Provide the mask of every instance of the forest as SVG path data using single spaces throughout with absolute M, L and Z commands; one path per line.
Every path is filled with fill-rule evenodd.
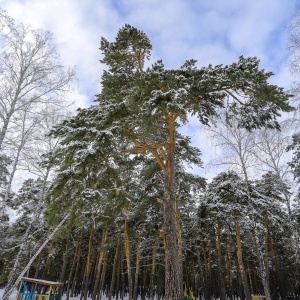
M 162 60 L 149 63 L 152 45 L 146 33 L 128 24 L 119 29 L 113 42 L 101 37 L 100 49 L 102 56 L 100 63 L 106 66 L 101 79 L 101 90 L 90 107 L 75 110 L 68 96 L 76 76 L 74 69 L 65 67 L 60 62 L 51 33 L 16 22 L 0 9 L 0 137 L 0 288 L 4 289 L 3 300 L 7 300 L 22 276 L 61 282 L 67 300 L 74 298 L 98 300 L 105 296 L 109 299 L 154 299 L 181 300 L 183 291 L 192 291 L 197 299 L 252 299 L 253 294 L 265 295 L 266 299 L 297 299 L 300 295 L 300 217 L 299 184 L 300 175 L 299 86 L 296 82 L 287 89 L 269 83 L 273 73 L 261 68 L 259 58 L 239 56 L 231 65 L 201 66 L 193 59 L 186 61 L 179 69 L 166 69 Z M 217 155 L 212 164 L 219 166 L 212 179 L 203 177 L 192 170 L 203 167 L 201 156 L 204 151 L 216 151 Z M 291 72 L 298 73 L 300 61 L 298 56 L 300 37 L 296 27 L 291 28 Z M 199 140 L 211 139 L 214 148 L 197 147 L 185 130 L 191 119 L 197 119 Z

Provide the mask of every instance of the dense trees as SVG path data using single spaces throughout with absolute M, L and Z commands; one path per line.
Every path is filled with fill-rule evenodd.
M 26 145 L 38 140 L 32 129 L 38 124 L 47 134 L 58 112 L 50 104 L 44 107 L 44 100 L 52 102 L 52 90 L 46 100 L 37 87 L 32 98 L 26 98 L 10 118 L 3 117 L 3 142 L 6 148 L 14 149 L 14 157 L 1 156 L 0 197 L 4 196 L 14 172 L 14 164 L 26 167 L 40 178 L 26 180 L 17 194 L 9 193 L 11 207 L 19 210 L 20 215 L 12 225 L 8 223 L 0 263 L 3 267 L 1 280 L 11 283 L 34 253 L 29 252 L 41 249 L 28 271 L 28 276 L 62 281 L 68 298 L 80 294 L 81 299 L 100 299 L 104 292 L 110 299 L 115 296 L 122 297 L 127 293 L 131 299 L 162 298 L 175 300 L 182 298 L 182 289 L 192 290 L 200 297 L 204 294 L 206 300 L 216 297 L 233 299 L 237 297 L 250 300 L 253 293 L 264 293 L 268 300 L 299 292 L 299 239 L 299 221 L 297 211 L 291 204 L 291 194 L 285 179 L 287 164 L 281 161 L 282 149 L 272 149 L 274 139 L 281 141 L 281 135 L 271 133 L 280 127 L 276 119 L 281 111 L 290 111 L 287 94 L 280 88 L 267 82 L 272 74 L 259 69 L 259 61 L 255 58 L 240 57 L 237 62 L 227 66 L 211 66 L 199 68 L 194 60 L 187 61 L 177 70 L 166 70 L 161 60 L 145 69 L 145 59 L 150 59 L 151 44 L 145 33 L 129 25 L 124 25 L 119 31 L 114 42 L 101 39 L 102 62 L 107 66 L 102 78 L 102 92 L 91 107 L 78 110 L 77 114 L 54 126 L 50 135 L 42 139 L 31 153 L 24 151 Z M 214 132 L 222 146 L 230 147 L 231 158 L 226 160 L 227 167 L 241 172 L 227 171 L 217 174 L 208 185 L 205 179 L 188 172 L 188 166 L 202 166 L 200 150 L 192 146 L 190 138 L 181 133 L 180 128 L 188 122 L 190 114 L 196 115 L 203 126 L 220 116 L 224 116 Z M 297 177 L 298 144 L 295 136 L 294 143 L 295 158 L 290 165 Z M 40 247 L 58 223 L 62 226 L 44 249 Z M 260 165 L 260 172 L 252 174 L 249 168 L 254 161 Z M 21 136 L 8 134 L 15 126 L 21 129 Z M 48 183 L 50 169 L 55 169 L 55 177 Z M 34 104 L 39 115 L 29 115 Z

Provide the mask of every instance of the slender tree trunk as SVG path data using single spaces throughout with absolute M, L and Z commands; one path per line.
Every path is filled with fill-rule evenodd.
M 134 288 L 133 295 L 133 299 L 135 300 L 137 299 L 138 289 L 138 282 L 140 266 L 140 262 L 141 246 L 141 237 L 140 232 L 138 236 L 137 247 L 136 260 L 135 277 Z
M 128 285 L 129 299 L 132 299 L 132 283 L 131 264 L 131 257 L 130 240 L 128 230 L 128 221 L 129 220 L 125 219 L 124 228 L 124 237 L 125 251 L 127 268 L 128 278 Z
M 266 262 L 267 257 L 264 257 L 266 253 L 263 253 L 262 249 L 261 248 L 261 242 L 258 238 L 256 233 L 253 229 L 252 238 L 253 236 L 253 242 L 256 252 L 258 262 L 259 270 L 260 275 L 264 289 L 266 300 L 271 300 L 271 295 L 269 281 L 268 268 Z
M 42 252 L 40 252 L 40 254 L 38 256 L 38 261 L 35 272 L 34 277 L 35 278 L 39 278 L 38 276 L 41 263 L 42 259 Z M 39 247 L 41 246 L 41 242 L 38 244 L 40 244 Z
M 165 244 L 165 300 L 181 300 L 182 296 L 182 283 L 180 280 L 178 250 L 177 230 L 176 213 L 175 181 L 175 118 L 171 116 L 167 117 L 169 137 L 165 169 L 165 181 L 164 204 L 164 229 L 166 246 Z
M 77 246 L 75 252 L 75 253 L 71 266 L 68 279 L 68 283 L 66 291 L 67 292 L 66 299 L 67 300 L 69 300 L 70 294 L 70 288 L 73 274 L 76 262 L 77 262 L 77 266 L 78 266 L 80 255 L 81 250 L 82 234 L 82 229 L 80 233 L 79 239 L 77 242 Z M 73 297 L 74 287 L 74 286 L 76 279 L 76 275 L 77 267 L 75 273 L 75 274 L 73 279 L 71 291 L 71 297 Z
M 101 271 L 101 266 L 103 261 L 104 253 L 105 251 L 106 253 L 106 249 L 104 249 L 104 246 L 107 240 L 108 234 L 108 230 L 106 229 L 104 229 L 102 235 L 101 244 L 100 242 L 99 256 L 98 263 L 96 269 L 97 270 L 96 272 L 95 283 L 93 293 L 92 300 L 95 300 L 97 296 L 98 289 L 100 281 Z
M 50 263 L 52 250 L 54 246 L 54 240 L 51 240 L 51 241 L 48 252 L 45 264 L 41 278 L 44 279 L 45 279 L 48 272 L 48 270 Z
M 83 294 L 80 298 L 81 299 L 87 300 L 88 294 L 88 290 L 90 278 L 91 266 L 91 262 L 92 244 L 94 235 L 94 231 L 95 227 L 94 220 L 92 220 L 92 224 L 90 234 L 88 248 L 87 258 L 85 270 L 85 276 Z
M 103 262 L 103 266 L 100 279 L 100 284 L 98 294 L 97 300 L 99 299 L 101 300 L 103 291 L 104 291 L 104 285 L 106 272 L 107 264 L 107 251 L 104 252 Z
M 115 281 L 117 273 L 116 275 L 116 273 L 119 257 L 120 253 L 121 241 L 121 233 L 119 233 L 117 242 L 116 249 L 113 266 L 112 275 L 111 279 L 110 290 L 108 300 L 111 300 L 112 298 L 113 293 L 114 289 Z
M 183 258 L 182 243 L 182 239 L 181 222 L 181 218 L 179 204 L 179 195 L 176 200 L 176 218 L 177 230 L 178 248 L 178 265 L 179 279 L 182 284 L 183 282 Z
M 68 254 L 69 250 L 69 246 L 70 240 L 69 238 L 66 245 L 65 253 L 64 251 L 63 258 L 63 263 L 61 273 L 59 280 L 59 282 L 63 283 L 64 285 L 65 281 L 65 276 L 68 263 L 69 253 Z M 61 297 L 63 292 L 63 287 L 62 290 L 60 297 Z
M 225 284 L 224 280 L 222 259 L 221 246 L 221 221 L 219 217 L 218 216 L 217 223 L 217 244 L 218 262 L 219 279 L 220 289 L 220 298 L 221 300 L 225 300 L 227 299 L 226 295 Z
M 237 254 L 238 262 L 241 278 L 241 282 L 243 286 L 245 296 L 246 300 L 251 300 L 251 296 L 248 282 L 247 278 L 243 261 L 242 248 L 241 238 L 239 222 L 238 218 L 238 214 L 236 210 L 234 210 L 234 218 L 236 235 L 237 245 Z
M 158 243 L 157 238 L 156 236 L 155 239 L 152 252 L 152 261 L 151 266 L 150 283 L 150 300 L 154 300 L 155 289 L 154 287 L 155 279 L 156 261 L 157 243 Z

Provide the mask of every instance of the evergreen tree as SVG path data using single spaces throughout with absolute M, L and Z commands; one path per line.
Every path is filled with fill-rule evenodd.
M 232 114 L 241 114 L 239 125 L 249 130 L 266 125 L 275 128 L 280 127 L 275 119 L 281 109 L 287 111 L 291 109 L 287 102 L 288 97 L 281 88 L 268 84 L 267 79 L 273 74 L 259 69 L 257 58 L 247 58 L 240 57 L 238 62 L 228 66 L 221 65 L 198 68 L 195 60 L 188 60 L 179 70 L 166 70 L 161 60 L 155 63 L 151 67 L 144 69 L 145 59 L 149 59 L 152 47 L 146 34 L 130 25 L 126 25 L 120 29 L 114 42 L 110 42 L 102 37 L 100 49 L 104 55 L 102 60 L 108 67 L 102 78 L 102 92 L 97 99 L 102 110 L 103 118 L 102 123 L 105 127 L 117 129 L 117 133 L 125 138 L 127 150 L 134 152 L 146 151 L 152 154 L 164 173 L 164 227 L 166 244 L 165 255 L 165 285 L 166 299 L 180 299 L 182 294 L 182 284 L 178 267 L 178 243 L 176 229 L 176 192 L 176 152 L 177 144 L 176 137 L 179 127 L 187 122 L 189 113 L 196 114 L 202 124 L 208 124 L 211 116 L 217 114 L 219 109 L 226 107 L 228 122 Z

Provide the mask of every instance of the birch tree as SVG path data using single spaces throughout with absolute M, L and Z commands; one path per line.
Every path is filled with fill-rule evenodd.
M 31 137 L 34 130 L 36 130 L 39 118 L 39 108 L 42 104 L 59 103 L 63 99 L 66 92 L 70 91 L 71 83 L 74 78 L 74 70 L 65 67 L 60 64 L 59 57 L 53 44 L 51 33 L 38 29 L 32 29 L 28 26 L 23 24 L 16 24 L 5 12 L 1 11 L 0 16 L 1 25 L 0 32 L 0 41 L 2 51 L 0 57 L 0 153 L 5 153 L 11 157 L 12 161 L 10 172 L 10 176 L 6 189 L 5 196 L 0 205 L 0 215 L 5 214 L 5 208 L 9 195 L 13 181 L 26 145 Z

